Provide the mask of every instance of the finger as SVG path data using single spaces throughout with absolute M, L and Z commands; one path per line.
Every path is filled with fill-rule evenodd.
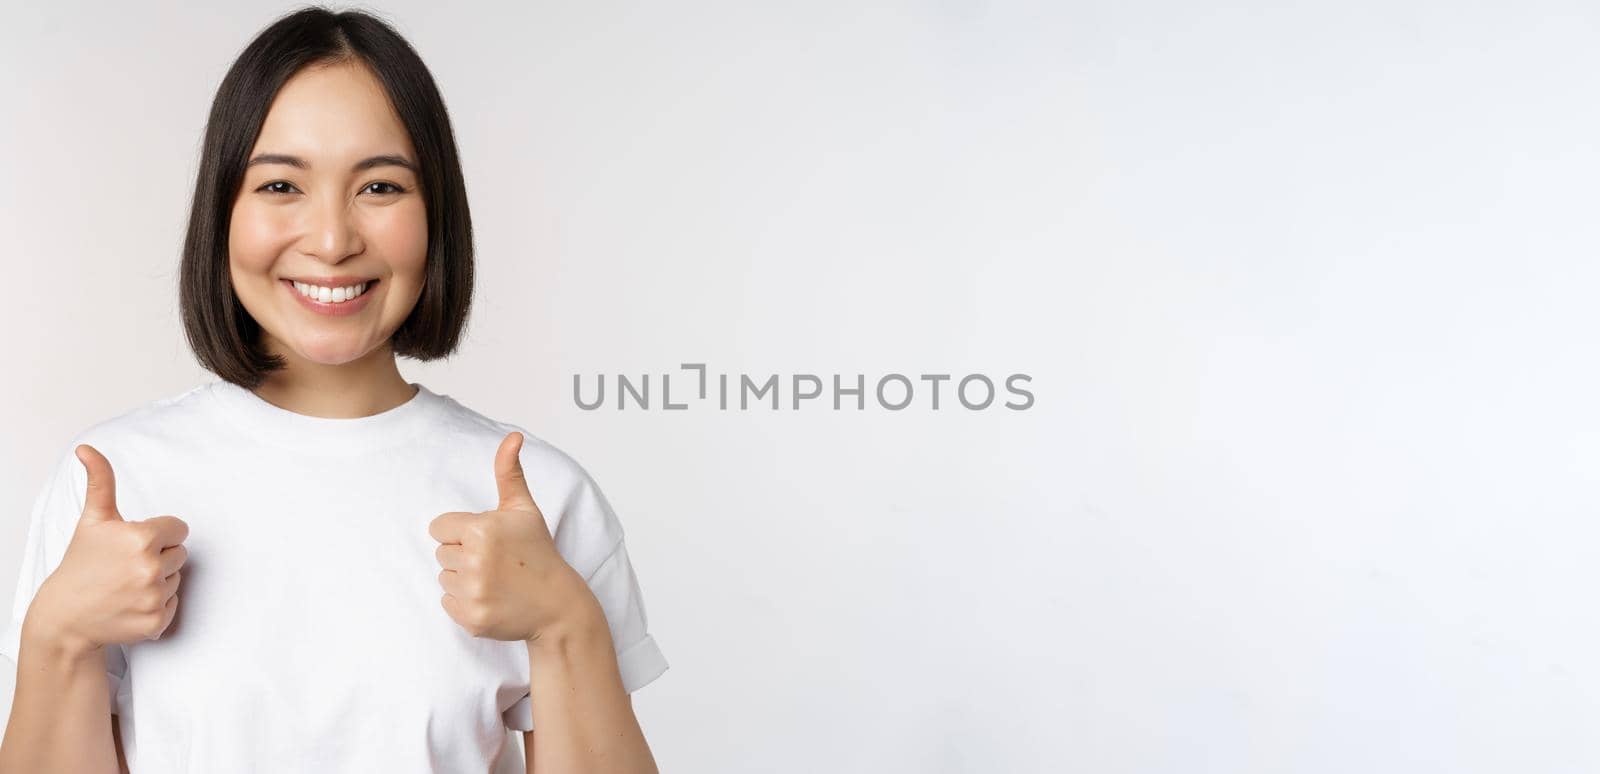
M 176 594 L 181 583 L 182 574 L 179 570 L 164 578 L 161 586 L 164 600 L 170 601 Z
M 459 599 L 468 597 L 466 585 L 461 573 L 451 570 L 441 570 L 438 575 L 438 581 L 445 592 Z
M 449 593 L 445 593 L 441 598 L 441 604 L 451 619 L 459 625 L 465 626 L 464 624 L 459 600 Z
M 87 444 L 79 444 L 75 449 L 75 455 L 85 469 L 88 478 L 81 518 L 96 521 L 118 521 L 122 520 L 116 505 L 115 490 L 115 477 L 111 464 L 98 450 Z
M 429 523 L 429 534 L 437 541 L 443 543 L 460 544 L 465 533 L 467 523 L 478 515 L 470 512 L 447 512 L 436 517 Z
M 169 515 L 163 515 L 141 520 L 141 523 L 154 527 L 157 541 L 163 550 L 169 547 L 181 545 L 188 537 L 189 529 L 186 523 L 177 517 Z
M 524 440 L 521 432 L 511 432 L 503 439 L 497 451 L 495 463 L 495 471 L 499 495 L 499 510 L 538 510 L 527 484 L 520 460 L 520 450 Z
M 160 566 L 164 578 L 176 572 L 185 564 L 188 554 L 186 547 L 182 545 L 173 545 L 162 550 L 159 555 Z
M 159 639 L 170 626 L 175 617 L 179 597 L 175 594 L 167 599 L 163 613 L 164 620 L 160 630 L 152 639 Z
M 442 568 L 449 570 L 461 570 L 466 568 L 467 550 L 460 544 L 446 544 L 439 545 L 435 552 L 437 561 Z

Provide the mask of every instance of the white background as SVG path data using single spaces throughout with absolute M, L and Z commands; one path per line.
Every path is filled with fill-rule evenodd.
M 634 699 L 663 772 L 1574 772 L 1600 769 L 1595 472 L 1600 462 L 1596 207 L 1600 13 L 1587 4 L 1389 2 L 1214 3 L 397 3 L 378 6 L 424 55 L 448 102 L 466 168 L 482 272 L 469 337 L 458 358 L 402 372 L 495 418 L 523 424 L 586 464 L 619 511 L 669 671 Z M 187 352 L 176 313 L 176 266 L 207 107 L 226 66 L 255 33 L 291 5 L 15 3 L 0 30 L 0 214 L 9 356 L 0 396 L 0 597 L 9 601 L 30 502 L 68 438 L 88 425 L 209 379 Z M 579 411 L 570 395 L 572 374 L 663 374 L 689 361 L 729 374 L 1032 374 L 1034 408 L 833 411 L 825 400 L 801 410 Z

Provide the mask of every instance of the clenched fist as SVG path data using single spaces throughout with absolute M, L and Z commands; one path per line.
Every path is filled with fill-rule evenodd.
M 52 625 L 51 634 L 77 647 L 94 651 L 106 645 L 156 639 L 164 633 L 176 614 L 181 569 L 187 558 L 187 550 L 182 544 L 188 535 L 187 523 L 169 514 L 138 521 L 124 521 L 116 504 L 114 472 L 108 460 L 90 445 L 80 444 L 73 451 L 88 473 L 84 507 L 60 565 L 42 584 L 29 611 L 40 610 Z
M 583 578 L 558 554 L 543 515 L 530 492 L 520 464 L 521 433 L 512 432 L 503 439 L 494 461 L 499 493 L 498 509 L 480 513 L 446 512 L 430 522 L 429 534 L 441 544 L 435 552 L 442 569 L 437 577 L 445 592 L 440 602 L 452 619 L 473 636 L 506 641 L 532 641 L 551 628 L 593 613 L 599 605 Z

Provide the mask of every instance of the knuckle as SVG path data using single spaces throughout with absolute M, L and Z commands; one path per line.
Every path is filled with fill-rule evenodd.
M 150 541 L 147 528 L 139 523 L 129 523 L 125 525 L 116 525 L 121 527 L 117 536 L 128 552 L 143 552 Z
M 133 525 L 133 532 L 137 546 L 141 551 L 148 552 L 159 551 L 159 531 L 157 527 L 147 522 L 140 522 Z

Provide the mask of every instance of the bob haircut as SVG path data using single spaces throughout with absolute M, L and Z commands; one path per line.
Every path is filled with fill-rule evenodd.
M 228 246 L 231 215 L 248 159 L 273 100 L 284 83 L 305 66 L 352 62 L 364 63 L 373 71 L 410 136 L 418 158 L 420 187 L 426 211 L 428 240 L 424 285 L 417 303 L 388 341 L 395 355 L 426 361 L 445 357 L 455 350 L 464 332 L 472 298 L 474 266 L 471 222 L 464 180 L 447 111 L 429 70 L 406 40 L 387 23 L 363 11 L 334 12 L 322 6 L 306 6 L 274 21 L 243 50 L 219 85 L 210 110 L 181 261 L 179 306 L 187 340 L 202 366 L 231 383 L 254 389 L 272 372 L 286 366 L 284 359 L 260 348 L 261 329 L 238 299 L 230 279 Z

